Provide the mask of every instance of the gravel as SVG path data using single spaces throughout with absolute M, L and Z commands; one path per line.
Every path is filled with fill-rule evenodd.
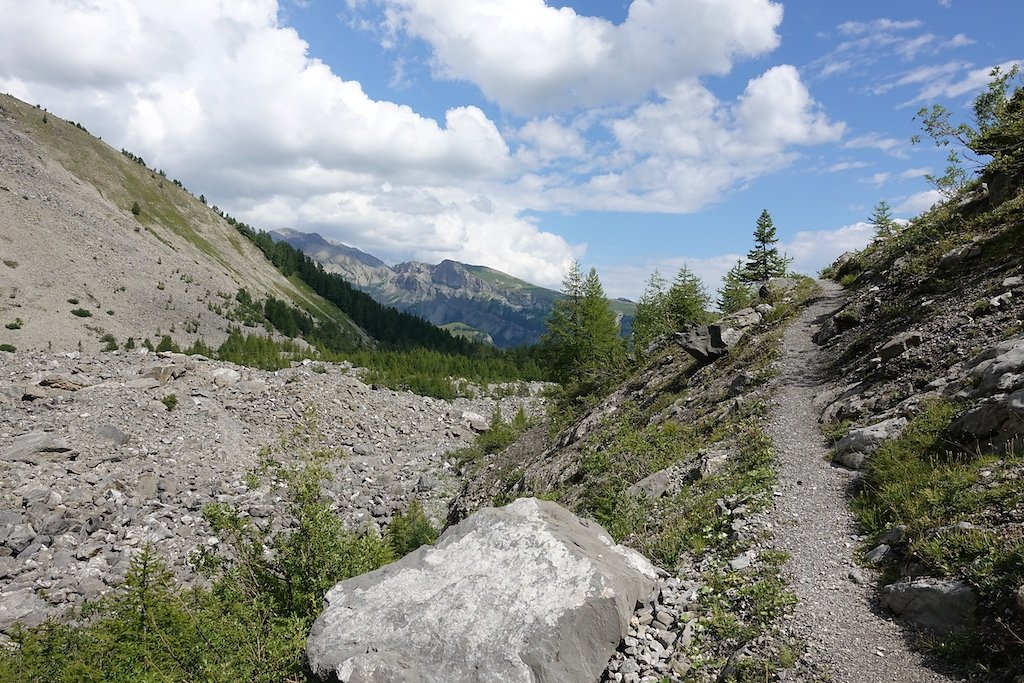
M 768 427 L 780 460 L 780 479 L 775 495 L 774 513 L 778 547 L 792 555 L 786 565 L 799 601 L 793 624 L 808 642 L 807 658 L 831 672 L 837 682 L 882 681 L 919 682 L 964 680 L 943 670 L 949 668 L 908 647 L 912 632 L 883 612 L 874 604 L 874 575 L 856 564 L 852 554 L 860 542 L 847 499 L 856 473 L 830 465 L 812 399 L 827 388 L 823 370 L 823 354 L 810 339 L 812 335 L 843 302 L 842 288 L 834 282 L 822 281 L 822 294 L 786 331 L 779 367 L 779 388 Z

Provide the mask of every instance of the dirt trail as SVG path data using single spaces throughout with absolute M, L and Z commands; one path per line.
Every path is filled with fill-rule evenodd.
M 858 541 L 847 498 L 853 474 L 828 464 L 812 398 L 825 388 L 822 351 L 810 340 L 825 318 L 843 303 L 843 294 L 838 284 L 823 280 L 821 296 L 787 329 L 778 366 L 780 370 L 779 387 L 768 428 L 780 458 L 780 479 L 775 500 L 774 520 L 777 531 L 777 546 L 792 555 L 787 565 L 799 602 L 795 618 L 798 633 L 802 633 L 808 641 L 808 656 L 841 683 L 893 681 L 908 682 L 954 681 L 960 679 L 941 672 L 939 666 L 910 649 L 906 634 L 899 624 L 872 603 L 873 588 L 853 582 L 849 573 L 858 567 L 852 556 Z

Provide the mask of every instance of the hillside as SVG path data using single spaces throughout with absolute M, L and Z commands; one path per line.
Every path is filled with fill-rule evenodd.
M 404 262 L 391 267 L 372 255 L 319 235 L 285 229 L 270 232 L 274 238 L 285 241 L 320 262 L 328 272 L 338 273 L 381 303 L 419 316 L 439 326 L 456 325 L 463 335 L 486 338 L 500 348 L 538 343 L 553 304 L 562 294 L 526 282 L 486 266 L 470 265 L 448 260 L 435 265 L 418 262 Z M 612 306 L 623 318 L 624 334 L 628 334 L 630 321 L 635 313 L 635 305 L 626 301 L 612 301 Z
M 220 215 L 160 172 L 144 166 L 138 158 L 117 152 L 79 126 L 8 96 L 0 96 L 0 323 L 0 343 L 20 349 L 97 350 L 114 341 L 154 339 L 168 334 L 184 348 L 199 340 L 215 348 L 227 337 L 228 327 L 241 322 L 235 295 L 243 288 L 257 301 L 273 296 L 306 311 L 311 316 L 335 321 L 355 345 L 366 336 L 333 306 L 309 290 L 303 283 L 286 279 Z

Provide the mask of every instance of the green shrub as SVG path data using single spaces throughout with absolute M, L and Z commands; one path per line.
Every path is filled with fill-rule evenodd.
M 93 315 L 88 309 L 78 308 L 71 311 L 72 314 L 78 317 L 90 317 Z
M 79 303 L 79 299 L 77 298 L 69 298 L 66 302 L 72 305 L 78 305 Z
M 173 340 L 170 335 L 163 335 L 155 350 L 158 352 L 172 352 L 176 353 L 180 352 L 180 348 L 178 346 Z
M 131 207 L 131 212 L 134 216 L 138 217 L 141 213 L 141 208 L 138 201 L 134 201 Z
M 437 538 L 439 531 L 431 523 L 418 499 L 412 499 L 406 512 L 395 515 L 387 529 L 384 539 L 398 558 L 426 544 L 432 544 Z
M 177 407 L 178 403 L 178 398 L 174 392 L 165 396 L 160 401 L 166 406 L 169 411 L 173 410 Z
M 4 265 L 13 269 L 18 267 L 18 261 L 11 259 L 4 259 L 3 261 Z
M 23 322 L 21 318 L 16 318 L 16 320 L 12 322 L 5 325 L 6 329 L 13 330 L 17 330 L 22 328 Z
M 2 343 L 0 346 L 0 352 L 16 352 L 16 347 L 8 343 Z

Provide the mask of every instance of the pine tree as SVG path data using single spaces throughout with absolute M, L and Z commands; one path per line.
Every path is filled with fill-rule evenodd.
M 710 305 L 710 300 L 702 281 L 684 264 L 677 273 L 672 286 L 668 291 L 666 305 L 673 329 L 680 329 L 688 326 L 706 324 L 709 320 L 707 309 Z
M 893 218 L 891 208 L 885 200 L 881 200 L 876 205 L 872 214 L 869 220 L 875 227 L 875 238 L 889 238 L 895 233 L 896 223 Z
M 778 241 L 775 228 L 769 212 L 765 209 L 758 218 L 754 234 L 755 246 L 748 254 L 743 273 L 744 282 L 766 282 L 774 277 L 780 277 L 785 275 L 790 260 L 779 254 L 778 249 L 774 246 Z
M 735 265 L 723 276 L 723 285 L 718 291 L 719 296 L 718 307 L 721 313 L 725 315 L 738 311 L 749 306 L 755 301 L 756 297 L 744 278 L 744 265 L 742 260 L 738 259 Z

